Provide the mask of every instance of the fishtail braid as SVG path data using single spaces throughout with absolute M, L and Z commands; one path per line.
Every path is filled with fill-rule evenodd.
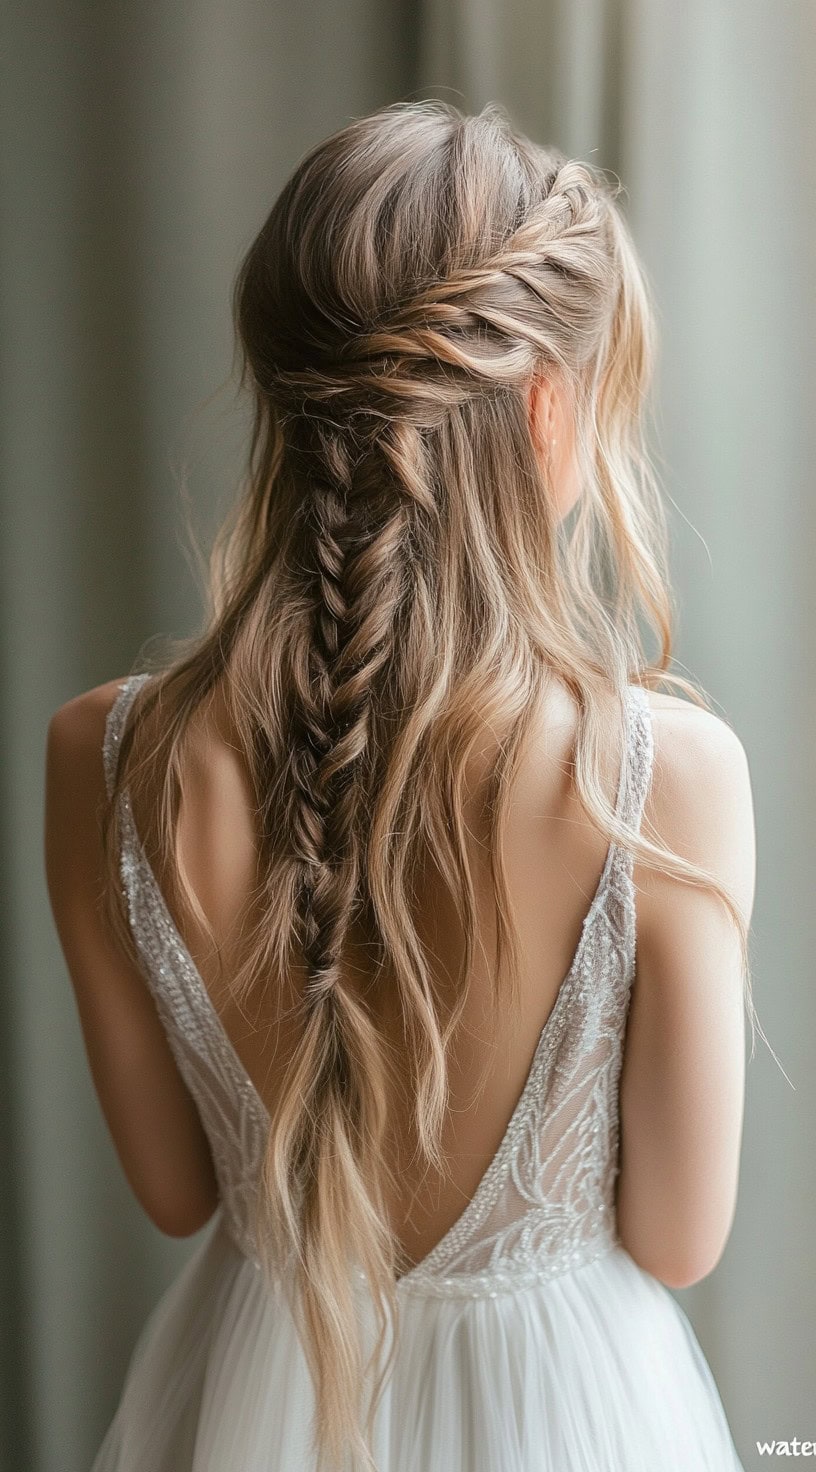
M 407 555 L 411 521 L 421 504 L 429 511 L 434 502 L 412 457 L 418 448 L 410 425 L 377 425 L 365 436 L 314 418 L 300 425 L 302 464 L 309 464 L 302 545 L 311 605 L 308 677 L 295 690 L 291 724 L 289 810 L 286 836 L 300 876 L 295 892 L 302 956 L 306 969 L 304 1045 L 295 1059 L 291 1093 L 299 1103 L 276 1121 L 289 1171 L 286 1199 L 298 1205 L 297 1239 L 308 1279 L 319 1276 L 324 1296 L 343 1303 L 349 1291 L 343 1264 L 358 1239 L 369 1249 L 362 1266 L 376 1272 L 396 1270 L 393 1241 L 383 1222 L 383 1178 L 372 1181 L 368 1167 L 383 1141 L 391 1073 L 385 1042 L 363 1001 L 349 984 L 343 964 L 344 943 L 361 902 L 364 848 L 374 766 L 370 750 L 377 676 L 393 655 L 392 636 L 410 579 Z M 334 1348 L 347 1373 L 323 1409 L 330 1417 L 358 1391 L 359 1340 L 338 1330 Z M 305 1310 L 312 1332 L 305 1344 L 332 1337 L 332 1327 L 306 1298 Z
M 390 485 L 371 487 L 371 459 L 375 453 L 370 444 L 356 469 L 339 433 L 322 431 L 324 464 L 334 477 L 314 483 L 308 510 L 313 550 L 314 632 L 312 651 L 313 701 L 299 714 L 301 746 L 305 743 L 308 757 L 300 764 L 298 790 L 300 857 L 303 864 L 303 950 L 308 972 L 307 997 L 311 1004 L 331 998 L 339 984 L 341 950 L 354 913 L 360 878 L 360 820 L 366 799 L 366 759 L 371 726 L 373 689 L 378 673 L 388 659 L 395 612 L 405 590 L 403 549 L 409 520 L 406 502 Z M 379 459 L 381 476 L 397 455 L 389 448 Z M 400 466 L 405 479 L 409 473 L 407 463 Z

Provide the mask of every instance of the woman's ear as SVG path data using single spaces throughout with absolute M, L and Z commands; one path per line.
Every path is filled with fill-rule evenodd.
M 531 437 L 559 517 L 563 518 L 575 503 L 580 491 L 574 445 L 574 430 L 566 390 L 551 378 L 537 376 L 531 384 L 529 391 L 529 418 Z
M 547 455 L 552 437 L 553 411 L 551 384 L 542 377 L 536 377 L 531 383 L 528 399 L 529 420 L 532 439 L 537 452 L 541 455 Z

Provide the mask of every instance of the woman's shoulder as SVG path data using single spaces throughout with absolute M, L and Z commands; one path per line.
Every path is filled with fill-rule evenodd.
M 79 810 L 98 810 L 106 792 L 108 777 L 105 769 L 111 757 L 105 749 L 111 714 L 126 685 L 142 683 L 142 677 L 138 674 L 122 676 L 103 682 L 71 697 L 55 710 L 49 720 L 46 742 L 46 781 L 48 790 L 53 793 L 65 789 L 65 803 Z M 154 747 L 160 728 L 161 710 L 155 708 L 139 721 L 133 733 L 133 759 L 139 763 Z
M 753 798 L 749 760 L 742 740 L 729 722 L 715 712 L 681 697 L 648 691 L 654 743 L 653 775 L 644 812 L 646 837 L 650 832 L 663 844 L 687 860 L 715 873 L 750 910 L 753 896 L 755 840 Z M 660 884 L 659 877 L 644 872 L 640 877 L 646 892 Z
M 75 695 L 58 707 L 50 717 L 46 736 L 44 793 L 45 821 L 44 826 L 46 871 L 49 893 L 57 922 L 63 924 L 65 934 L 72 934 L 76 926 L 94 926 L 102 859 L 100 840 L 99 813 L 105 790 L 103 745 L 107 716 L 124 680 L 112 680 Z
M 707 786 L 743 781 L 747 775 L 748 759 L 743 742 L 729 721 L 712 710 L 681 697 L 649 690 L 646 694 L 650 711 L 655 747 L 655 770 L 659 783 L 698 790 Z
M 101 758 L 107 720 L 112 707 L 128 677 L 124 676 L 103 683 L 70 697 L 52 713 L 48 726 L 48 749 L 54 755 L 61 756 L 68 762 L 82 761 L 83 767 L 87 761 Z

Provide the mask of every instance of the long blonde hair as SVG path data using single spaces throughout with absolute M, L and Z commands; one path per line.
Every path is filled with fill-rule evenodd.
M 388 1049 L 371 998 L 395 988 L 410 1045 L 416 1137 L 428 1166 L 441 1167 L 440 1134 L 446 1111 L 448 1043 L 465 1004 L 477 919 L 463 813 L 469 758 L 486 724 L 503 732 L 487 788 L 497 925 L 495 998 L 516 997 L 519 953 L 501 847 L 509 794 L 547 680 L 558 676 L 578 702 L 574 786 L 589 820 L 645 863 L 717 893 L 738 927 L 752 1018 L 745 918 L 713 877 L 620 823 L 600 781 L 603 754 L 622 739 L 625 686 L 672 684 L 705 706 L 697 687 L 669 672 L 673 620 L 661 499 L 645 445 L 644 411 L 655 360 L 655 310 L 618 198 L 622 186 L 596 168 L 520 136 L 497 105 L 471 117 L 442 102 L 406 102 L 355 120 L 313 149 L 295 169 L 241 263 L 234 289 L 236 340 L 253 419 L 243 488 L 214 543 L 206 624 L 136 696 L 105 821 L 113 909 L 128 944 L 117 879 L 116 795 L 128 785 L 135 808 L 156 813 L 156 849 L 184 904 L 205 921 L 174 859 L 184 737 L 191 715 L 222 675 L 232 723 L 252 772 L 261 832 L 260 922 L 246 934 L 246 956 L 229 984 L 237 1000 L 298 978 L 303 1023 L 272 1120 L 258 1203 L 258 1248 L 270 1273 L 290 1253 L 303 1312 L 302 1333 L 317 1387 L 316 1446 L 334 1465 L 373 1466 L 361 1417 L 365 1362 L 349 1269 L 365 1271 L 383 1339 L 396 1314 L 400 1253 L 386 1215 L 385 1123 L 393 1106 Z M 582 494 L 563 525 L 532 439 L 526 397 L 536 374 L 569 388 Z M 413 881 L 429 853 L 455 902 L 465 942 L 455 1010 L 444 1017 L 412 908 Z M 161 732 L 147 759 L 132 760 L 132 729 L 161 702 Z M 347 964 L 352 927 L 363 927 L 372 960 L 363 986 Z M 610 690 L 618 694 L 618 729 L 610 728 Z

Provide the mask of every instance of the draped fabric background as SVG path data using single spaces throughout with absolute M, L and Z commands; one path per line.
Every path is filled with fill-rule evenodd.
M 680 1295 L 712 1364 L 747 1469 L 759 1466 L 756 1438 L 816 1437 L 816 1258 L 811 1207 L 816 1196 L 813 980 L 816 788 L 813 757 L 816 628 L 814 491 L 816 10 L 810 0 L 561 0 L 318 0 L 296 7 L 279 0 L 111 0 L 103 6 L 34 0 L 5 12 L 2 268 L 2 763 L 3 809 L 2 1048 L 2 1462 L 7 1472 L 84 1472 L 113 1410 L 130 1350 L 149 1309 L 195 1243 L 164 1240 L 141 1213 L 124 1182 L 91 1087 L 75 1007 L 47 906 L 41 853 L 44 738 L 50 712 L 78 691 L 128 672 L 148 639 L 194 627 L 201 605 L 183 543 L 180 486 L 188 488 L 205 539 L 233 489 L 245 419 L 228 385 L 232 343 L 227 296 L 238 259 L 302 151 L 349 117 L 403 96 L 444 95 L 472 110 L 496 98 L 528 132 L 615 171 L 660 304 L 663 340 L 657 392 L 664 485 L 673 502 L 674 567 L 680 607 L 679 659 L 697 675 L 742 736 L 752 765 L 760 852 L 753 957 L 758 1014 L 794 1088 L 762 1045 L 749 1068 L 741 1196 L 724 1260 L 705 1282 Z

